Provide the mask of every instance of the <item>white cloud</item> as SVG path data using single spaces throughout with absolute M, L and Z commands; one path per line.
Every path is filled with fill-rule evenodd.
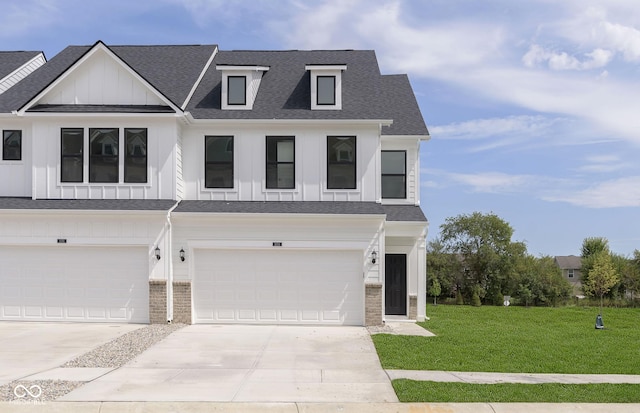
M 543 200 L 565 202 L 578 206 L 592 208 L 638 207 L 640 207 L 640 176 L 633 176 L 601 182 L 582 190 L 574 190 L 559 192 L 543 196 Z
M 546 62 L 551 70 L 586 70 L 605 67 L 612 59 L 614 54 L 611 51 L 599 48 L 584 54 L 585 59 L 581 60 L 564 52 L 558 53 L 547 50 L 537 44 L 533 44 L 530 48 L 528 52 L 523 56 L 522 60 L 525 66 L 532 68 Z

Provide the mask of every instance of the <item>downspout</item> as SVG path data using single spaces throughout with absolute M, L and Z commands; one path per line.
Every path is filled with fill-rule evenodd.
M 177 201 L 169 210 L 166 217 L 167 225 L 168 246 L 167 259 L 168 263 L 167 286 L 167 322 L 171 323 L 173 319 L 173 259 L 172 238 L 173 240 L 172 229 L 171 214 L 178 205 L 179 205 L 180 201 Z

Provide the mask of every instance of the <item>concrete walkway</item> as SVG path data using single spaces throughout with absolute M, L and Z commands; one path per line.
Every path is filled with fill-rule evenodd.
M 640 384 L 640 375 L 595 374 L 543 374 L 521 373 L 503 373 L 469 372 L 430 371 L 412 370 L 385 370 L 391 380 L 400 379 L 409 379 L 419 381 L 450 382 L 461 382 L 477 384 L 518 383 L 531 384 L 552 383 L 575 384 L 606 383 L 631 384 Z
M 347 413 L 539 413 L 639 413 L 640 404 L 609 404 L 529 403 L 220 403 L 198 402 L 54 402 L 39 404 L 0 402 L 0 412 L 33 413 L 149 413 L 200 413 L 219 412 L 242 413 L 330 413 L 334 412 Z

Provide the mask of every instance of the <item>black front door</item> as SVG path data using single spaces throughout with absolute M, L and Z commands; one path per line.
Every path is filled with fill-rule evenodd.
M 390 315 L 406 315 L 406 299 L 407 293 L 406 270 L 406 254 L 385 254 L 385 314 Z

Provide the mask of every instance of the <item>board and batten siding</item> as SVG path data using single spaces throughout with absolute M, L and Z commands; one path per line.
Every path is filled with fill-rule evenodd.
M 37 103 L 42 104 L 95 104 L 161 105 L 166 104 L 145 85 L 133 76 L 130 72 L 102 50 L 96 50 L 83 64 L 73 69 L 69 76 L 63 79 L 42 97 Z
M 45 63 L 45 58 L 41 52 L 29 61 L 0 80 L 0 94 L 4 93 L 7 90 L 16 84 Z
M 58 118 L 41 118 L 34 121 L 33 129 L 36 145 L 33 162 L 35 176 L 33 185 L 35 199 L 176 199 L 176 157 L 178 129 L 175 119 L 122 117 L 113 116 L 85 117 L 79 118 L 67 117 L 62 120 Z M 89 148 L 85 146 L 84 155 L 84 183 L 60 182 L 61 144 L 61 128 L 85 128 L 85 145 L 89 145 L 87 138 L 89 128 L 118 128 L 120 132 L 120 155 L 119 160 L 120 164 L 119 183 L 88 183 Z M 147 128 L 147 145 L 148 183 L 123 183 L 124 144 L 124 128 Z
M 22 130 L 22 152 L 20 161 L 3 161 L 0 155 L 0 196 L 7 197 L 31 197 L 32 191 L 32 150 L 31 127 L 28 123 L 17 120 L 6 120 L 4 119 L 0 121 L 0 133 L 4 130 Z M 0 138 L 0 145 L 3 143 Z
M 419 145 L 420 141 L 416 138 L 382 137 L 381 144 L 381 151 L 389 150 L 406 151 L 406 199 L 382 199 L 383 204 L 400 204 L 419 205 L 420 197 L 420 180 Z
M 282 125 L 271 125 L 265 124 L 258 126 L 238 123 L 234 125 L 190 128 L 184 132 L 183 156 L 191 161 L 183 164 L 183 174 L 185 181 L 185 199 L 205 200 L 248 201 L 363 201 L 374 202 L 379 198 L 377 186 L 379 170 L 376 154 L 379 147 L 378 127 L 368 126 L 340 126 L 330 125 L 325 126 L 296 124 Z M 204 136 L 234 136 L 234 187 L 227 189 L 205 188 Z M 296 184 L 294 189 L 266 189 L 266 136 L 295 136 L 295 176 Z M 356 136 L 356 189 L 327 189 L 327 136 Z

